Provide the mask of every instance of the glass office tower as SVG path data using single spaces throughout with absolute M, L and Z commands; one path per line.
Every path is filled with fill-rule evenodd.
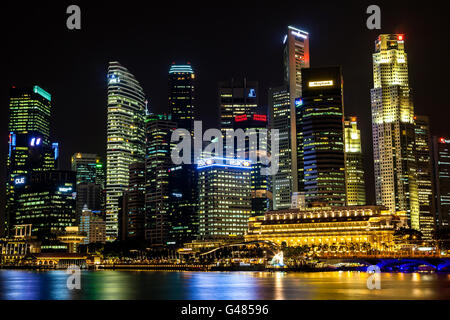
M 54 170 L 58 156 L 58 144 L 50 142 L 51 95 L 39 86 L 36 85 L 31 87 L 17 88 L 13 86 L 10 90 L 9 113 L 9 119 L 8 126 L 9 134 L 7 164 L 6 201 L 6 209 L 5 230 L 11 230 L 16 223 L 17 225 L 16 213 L 17 209 L 16 188 L 28 182 L 30 173 L 39 171 Z
M 275 210 L 288 209 L 291 205 L 292 179 L 291 153 L 292 147 L 290 135 L 290 127 L 291 123 L 290 118 L 290 96 L 288 86 L 280 86 L 282 87 L 270 88 L 269 93 L 270 123 L 270 129 L 275 129 L 279 131 L 279 170 L 272 178 L 273 208 Z
M 194 83 L 195 79 L 195 74 L 191 65 L 190 64 L 182 65 L 173 63 L 170 68 L 169 73 L 169 109 L 172 116 L 172 120 L 178 124 L 178 128 L 183 128 L 191 132 L 193 131 L 193 126 L 195 118 L 194 116 L 195 96 L 195 87 Z
M 427 240 L 432 240 L 435 229 L 435 207 L 433 177 L 432 150 L 431 143 L 430 126 L 428 116 L 417 115 L 414 117 L 415 123 L 415 142 L 416 150 L 417 172 L 418 200 L 419 198 L 419 231 L 422 232 L 422 239 Z
M 343 84 L 341 67 L 328 67 L 326 68 L 311 68 L 302 70 L 302 98 L 297 100 L 297 132 L 301 134 L 301 139 L 299 144 L 302 148 L 301 152 L 303 159 L 302 163 L 304 175 L 304 190 L 306 205 L 311 206 L 315 205 L 344 206 L 346 202 L 346 188 L 343 123 Z
M 104 204 L 105 206 L 105 168 L 101 157 L 95 154 L 81 153 L 75 153 L 71 158 L 71 170 L 76 172 L 76 184 L 77 200 L 76 209 L 77 217 L 81 216 L 84 207 L 87 206 L 87 208 L 95 213 L 103 216 L 105 212 Z
M 145 194 L 146 218 L 145 237 L 153 244 L 166 244 L 169 234 L 169 170 L 173 164 L 171 158 L 171 149 L 174 144 L 170 142 L 172 133 L 176 128 L 176 123 L 172 121 L 170 115 L 156 114 L 149 114 L 146 120 L 146 133 L 147 137 L 145 167 L 146 172 L 145 181 L 146 190 Z
M 248 228 L 248 220 L 251 215 L 251 164 L 249 161 L 229 158 L 209 158 L 199 160 L 198 166 L 199 174 L 199 234 L 201 239 L 208 240 L 224 240 L 229 241 L 242 239 Z
M 107 163 L 106 186 L 106 231 L 107 239 L 111 241 L 117 237 L 118 233 L 118 201 L 123 192 L 128 188 L 129 182 L 129 165 L 135 162 L 143 161 L 145 157 L 145 123 L 146 107 L 143 89 L 133 75 L 124 67 L 118 62 L 114 61 L 109 63 L 107 78 L 108 97 L 107 106 Z
M 40 240 L 54 240 L 57 234 L 64 231 L 67 226 L 72 226 L 76 224 L 75 207 L 75 199 L 76 195 L 75 191 L 76 181 L 75 173 L 72 171 L 63 171 L 52 170 L 50 171 L 32 172 L 24 183 L 16 184 L 17 201 L 16 224 L 32 224 L 32 234 L 37 236 Z
M 448 229 L 450 224 L 450 139 L 443 137 L 439 137 L 433 136 L 433 153 L 434 175 L 436 198 L 436 228 L 441 229 Z
M 257 113 L 259 95 L 258 88 L 258 81 L 249 81 L 245 78 L 240 81 L 233 79 L 230 81 L 224 81 L 219 83 L 219 99 L 220 119 L 221 129 L 233 129 L 233 121 L 236 116 L 241 115 L 252 115 Z
M 309 68 L 310 64 L 309 43 L 309 33 L 292 26 L 288 26 L 288 29 L 283 41 L 284 51 L 284 79 L 289 91 L 290 107 L 290 123 L 289 127 L 290 131 L 291 149 L 291 194 L 304 190 L 303 184 L 302 159 L 298 145 L 298 141 L 301 140 L 301 133 L 297 133 L 297 108 L 296 103 L 297 99 L 302 97 L 302 89 L 303 85 L 302 80 L 302 69 Z
M 244 149 L 242 150 L 245 154 L 245 159 L 250 159 L 252 153 L 258 155 L 258 160 L 252 163 L 251 176 L 251 193 L 252 215 L 253 216 L 263 215 L 267 211 L 272 210 L 272 203 L 273 199 L 271 182 L 273 176 L 261 174 L 261 170 L 268 167 L 262 163 L 259 157 L 264 150 L 262 146 L 259 146 L 258 135 L 261 130 L 266 130 L 268 126 L 267 116 L 263 114 L 244 115 L 235 116 L 233 121 L 234 129 L 242 129 L 246 135 Z M 241 151 L 237 143 L 235 145 L 235 152 L 234 154 L 238 156 Z

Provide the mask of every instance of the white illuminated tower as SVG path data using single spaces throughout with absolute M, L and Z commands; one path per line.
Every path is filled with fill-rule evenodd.
M 419 230 L 419 208 L 416 172 L 414 111 L 408 77 L 407 55 L 405 51 L 405 40 L 402 34 L 381 34 L 375 42 L 375 52 L 373 56 L 373 69 L 374 87 L 371 91 L 372 123 L 373 135 L 376 199 L 378 205 L 385 205 L 393 214 L 397 211 L 404 211 L 408 218 L 408 222 L 411 228 Z
M 279 130 L 280 135 L 279 170 L 277 174 L 273 177 L 273 208 L 277 210 L 290 208 L 291 204 L 291 197 L 296 195 L 299 190 L 303 191 L 302 185 L 298 182 L 303 181 L 302 172 L 297 169 L 303 166 L 298 163 L 297 123 L 296 106 L 295 101 L 300 99 L 302 92 L 302 81 L 301 68 L 309 68 L 309 33 L 288 25 L 287 33 L 284 37 L 283 42 L 284 54 L 283 58 L 284 68 L 284 82 L 283 86 L 272 88 L 269 92 L 269 105 L 271 117 L 270 127 Z
M 290 103 L 290 122 L 289 131 L 291 151 L 291 194 L 302 190 L 303 173 L 297 169 L 303 166 L 301 164 L 302 159 L 298 159 L 297 126 L 296 106 L 295 101 L 302 96 L 302 68 L 309 68 L 310 64 L 309 45 L 309 33 L 294 27 L 289 26 L 283 42 L 284 48 L 284 74 L 285 82 L 288 87 Z M 281 208 L 286 207 L 282 203 Z
M 146 110 L 145 99 L 143 90 L 139 83 L 131 73 L 118 62 L 110 62 L 107 75 L 108 87 L 107 137 L 107 168 L 106 191 L 106 230 L 107 240 L 113 241 L 118 236 L 118 216 L 119 204 L 118 200 L 129 185 L 129 165 L 136 162 L 145 160 L 145 120 Z

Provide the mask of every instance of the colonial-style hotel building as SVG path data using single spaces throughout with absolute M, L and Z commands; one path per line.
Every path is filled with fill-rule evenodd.
M 407 219 L 405 211 L 392 214 L 386 209 L 380 206 L 350 206 L 346 207 L 318 207 L 299 209 L 292 209 L 267 212 L 264 216 L 250 217 L 249 222 L 249 228 L 245 237 L 245 241 L 267 240 L 281 245 L 284 241 L 287 246 L 301 246 L 305 245 L 312 246 L 330 246 L 354 245 L 359 246 L 365 243 L 370 244 L 370 248 L 382 251 L 390 251 L 394 249 L 394 234 L 397 229 L 403 226 L 407 227 Z

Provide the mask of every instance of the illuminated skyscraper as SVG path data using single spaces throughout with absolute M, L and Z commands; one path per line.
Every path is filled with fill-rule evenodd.
M 77 202 L 76 207 L 77 218 L 80 217 L 85 205 L 87 206 L 88 210 L 101 212 L 104 216 L 104 205 L 105 201 L 104 197 L 105 181 L 105 175 L 104 166 L 100 156 L 95 154 L 77 153 L 71 156 L 71 163 L 72 171 L 76 171 L 76 182 Z
M 237 81 L 233 79 L 230 81 L 219 83 L 219 96 L 221 129 L 233 129 L 233 119 L 239 115 L 252 115 L 257 113 L 259 95 L 258 88 L 258 81 L 248 81 L 245 77 L 242 81 Z
M 450 139 L 442 137 L 433 137 L 433 153 L 434 175 L 436 198 L 436 209 L 437 213 L 436 220 L 436 228 L 443 229 L 449 228 L 450 224 Z
M 248 220 L 251 215 L 251 165 L 248 161 L 226 158 L 211 158 L 199 160 L 198 164 L 199 176 L 199 233 L 201 239 L 220 240 L 232 240 L 242 238 L 248 227 Z
M 185 243 L 190 242 L 198 238 L 198 228 L 199 222 L 198 211 L 198 192 L 197 177 L 198 179 L 197 166 L 194 164 L 182 164 L 180 165 L 172 165 L 168 170 L 168 230 L 168 240 L 165 244 L 175 245 L 179 246 Z
M 172 116 L 172 121 L 176 122 L 179 128 L 184 128 L 191 132 L 193 131 L 195 98 L 195 85 L 194 87 L 195 76 L 194 72 L 190 64 L 184 65 L 174 64 L 170 67 L 169 74 L 169 109 Z
M 291 207 L 291 197 L 298 194 L 299 191 L 303 191 L 303 169 L 302 160 L 298 144 L 298 140 L 302 140 L 297 131 L 297 109 L 296 102 L 302 95 L 302 68 L 309 68 L 310 63 L 309 48 L 309 34 L 306 32 L 292 26 L 288 26 L 287 33 L 284 37 L 283 42 L 283 53 L 284 85 L 269 90 L 269 106 L 271 117 L 271 129 L 278 129 L 280 134 L 279 145 L 280 149 L 279 156 L 279 170 L 277 174 L 273 176 L 273 206 L 274 210 L 287 209 Z
M 133 75 L 124 67 L 117 62 L 110 62 L 107 75 L 108 87 L 107 137 L 106 211 L 106 234 L 108 240 L 113 240 L 117 237 L 118 231 L 118 201 L 124 190 L 128 189 L 129 181 L 129 165 L 135 162 L 143 161 L 145 157 L 145 121 L 146 109 L 143 89 Z
M 17 208 L 15 220 L 15 224 L 32 224 L 32 234 L 43 240 L 51 240 L 60 232 L 64 231 L 66 226 L 73 226 L 76 224 L 75 207 L 75 173 L 72 171 L 66 171 L 53 170 L 49 171 L 33 172 L 28 176 L 28 180 L 21 184 L 16 185 L 17 199 Z
M 303 173 L 301 169 L 302 165 L 301 153 L 299 160 L 298 140 L 301 140 L 301 133 L 297 133 L 297 107 L 295 101 L 302 96 L 302 68 L 309 68 L 310 64 L 309 45 L 309 34 L 306 32 L 292 26 L 288 26 L 288 31 L 283 41 L 284 49 L 284 75 L 285 83 L 288 87 L 290 103 L 290 124 L 291 164 L 291 173 L 292 177 L 291 192 L 295 193 L 304 189 L 303 184 Z
M 386 206 L 391 212 L 402 211 L 407 213 L 409 227 L 420 231 L 418 190 L 417 186 L 416 171 L 414 111 L 408 77 L 407 55 L 405 51 L 405 40 L 402 34 L 381 34 L 375 42 L 375 52 L 373 56 L 373 70 L 374 86 L 371 90 L 372 122 L 374 157 L 375 187 L 377 204 Z
M 416 149 L 417 171 L 418 198 L 419 200 L 419 231 L 421 231 L 423 235 L 422 239 L 431 240 L 435 229 L 435 205 L 434 196 L 433 173 L 431 137 L 429 120 L 427 116 L 421 116 L 417 115 L 415 118 L 415 143 Z
M 345 171 L 346 169 L 346 188 L 347 206 L 353 206 L 355 205 L 362 206 L 366 205 L 365 184 L 364 176 L 363 157 L 361 146 L 361 137 L 356 117 L 346 117 L 344 124 L 344 140 L 346 164 Z
M 279 169 L 276 174 L 272 176 L 273 209 L 276 210 L 289 209 L 291 205 L 292 177 L 291 154 L 292 149 L 290 135 L 290 104 L 289 91 L 287 86 L 283 86 L 276 88 L 271 88 L 269 91 L 270 123 L 270 127 L 279 131 Z
M 127 200 L 127 207 L 128 211 L 125 213 L 127 216 L 127 234 L 126 238 L 131 239 L 138 239 L 143 240 L 145 237 L 145 191 L 146 187 L 145 182 L 145 161 L 130 164 L 129 171 L 129 187 L 126 194 Z
M 173 145 L 171 141 L 172 132 L 176 129 L 176 123 L 172 121 L 170 115 L 154 114 L 149 114 L 146 120 L 146 133 L 147 137 L 145 166 L 146 172 L 145 182 L 146 188 L 145 200 L 146 212 L 146 220 L 145 237 L 153 244 L 166 244 L 169 234 L 169 170 L 173 164 L 171 158 L 171 149 Z
M 30 173 L 38 171 L 54 170 L 58 156 L 58 143 L 50 143 L 51 95 L 47 92 L 38 86 L 22 88 L 12 87 L 10 91 L 9 116 L 9 121 L 8 125 L 9 133 L 9 150 L 7 160 L 6 206 L 7 215 L 6 220 L 7 228 L 11 229 L 16 222 L 16 216 L 17 207 L 15 189 L 28 182 Z
M 326 68 L 311 68 L 302 70 L 302 98 L 297 101 L 297 130 L 299 139 L 303 161 L 298 164 L 303 164 L 303 180 L 306 205 L 311 206 L 317 203 L 333 206 L 344 206 L 346 202 L 346 187 L 344 146 L 343 117 L 344 108 L 343 103 L 343 84 L 341 67 L 328 67 Z
M 273 201 L 271 181 L 272 176 L 262 174 L 261 169 L 268 167 L 262 163 L 258 157 L 257 161 L 252 163 L 251 176 L 251 194 L 252 216 L 262 215 L 266 212 L 272 209 L 272 199 Z M 259 155 L 263 149 L 259 144 L 258 137 L 259 131 L 267 129 L 267 116 L 263 114 L 259 114 L 247 115 L 243 114 L 235 117 L 233 121 L 234 127 L 235 130 L 240 129 L 247 133 L 246 137 L 245 146 L 243 150 L 245 153 L 245 159 L 250 159 L 252 153 Z M 241 151 L 237 143 L 235 146 L 235 154 L 238 155 Z
M 152 241 L 158 238 L 157 243 L 180 246 L 195 239 L 198 235 L 197 196 L 197 175 L 196 166 L 193 164 L 174 165 L 171 163 L 163 165 L 167 170 L 164 174 L 164 178 L 158 182 L 164 184 L 165 198 L 161 200 L 159 205 L 164 207 L 165 215 L 156 216 L 151 211 L 147 211 L 154 217 L 150 220 L 152 227 L 150 228 Z M 195 75 L 189 62 L 187 65 L 181 65 L 173 64 L 170 69 L 169 74 L 169 106 L 171 113 L 171 119 L 166 119 L 169 126 L 169 130 L 174 129 L 174 125 L 181 129 L 186 129 L 193 134 L 194 124 L 195 90 Z M 166 143 L 160 142 L 161 147 L 164 143 L 164 149 L 169 146 L 170 136 Z M 191 148 L 191 160 L 194 160 L 194 152 Z M 166 168 L 166 165 L 170 165 L 170 168 Z M 164 126 L 163 121 L 160 125 Z

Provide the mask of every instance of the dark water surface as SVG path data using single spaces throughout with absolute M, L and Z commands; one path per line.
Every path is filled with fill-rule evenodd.
M 63 270 L 41 271 L 9 270 L 0 270 L 0 299 L 59 299 L 187 299 L 196 300 L 211 299 L 215 300 L 236 299 L 250 300 L 255 299 L 381 299 L 450 299 L 450 274 L 442 273 L 425 274 L 421 273 L 381 273 L 381 290 L 368 290 L 367 285 L 368 274 L 363 272 L 347 272 L 289 273 L 277 272 L 273 273 L 263 272 L 171 272 L 149 271 L 81 271 L 81 290 L 68 290 L 67 285 L 68 274 Z

